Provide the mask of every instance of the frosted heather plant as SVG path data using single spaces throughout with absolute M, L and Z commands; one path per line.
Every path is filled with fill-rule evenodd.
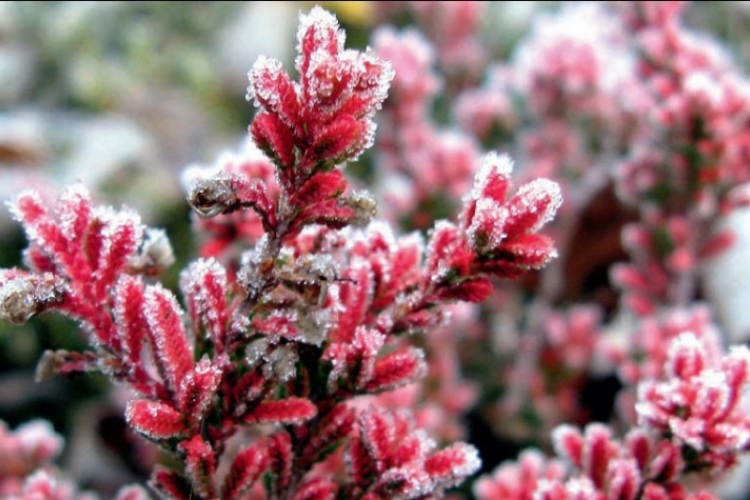
M 659 375 L 640 384 L 635 405 L 637 423 L 628 429 L 623 438 L 618 438 L 612 428 L 602 423 L 592 422 L 581 429 L 569 424 L 561 424 L 552 433 L 555 457 L 550 459 L 532 447 L 521 453 L 518 463 L 509 461 L 500 465 L 491 475 L 481 477 L 474 485 L 474 492 L 480 500 L 544 499 L 549 500 L 619 498 L 633 500 L 716 499 L 712 487 L 733 468 L 750 447 L 750 420 L 747 416 L 746 388 L 750 365 L 750 351 L 746 346 L 736 347 L 725 353 L 715 344 L 717 337 L 699 337 L 688 330 L 669 341 L 667 359 Z
M 484 155 L 456 220 L 441 220 L 429 232 L 401 235 L 383 221 L 373 221 L 374 201 L 364 192 L 353 192 L 342 170 L 374 143 L 375 113 L 385 99 L 394 72 L 389 64 L 369 50 L 360 52 L 344 48 L 345 36 L 334 16 L 318 6 L 300 17 L 295 65 L 299 79 L 293 80 L 276 60 L 260 57 L 249 73 L 248 97 L 259 109 L 249 129 L 251 140 L 274 169 L 274 176 L 252 146 L 221 158 L 214 169 L 186 173 L 188 202 L 204 220 L 226 216 L 219 225 L 205 225 L 204 255 L 188 264 L 179 276 L 179 295 L 160 283 L 159 274 L 175 260 L 164 231 L 147 227 L 133 210 L 97 206 L 83 185 L 69 186 L 53 201 L 31 190 L 19 194 L 9 205 L 29 238 L 23 268 L 3 269 L 0 278 L 0 318 L 20 324 L 43 312 L 59 312 L 80 323 L 90 349 L 83 351 L 47 351 L 38 365 L 37 378 L 97 371 L 133 391 L 124 414 L 129 427 L 172 457 L 152 471 L 148 486 L 164 499 L 438 499 L 476 472 L 482 462 L 475 447 L 463 442 L 439 443 L 419 424 L 413 407 L 390 408 L 377 397 L 422 381 L 428 370 L 425 352 L 413 340 L 444 324 L 450 306 L 459 301 L 477 303 L 489 298 L 497 278 L 516 278 L 546 265 L 557 255 L 551 238 L 539 232 L 554 216 L 562 200 L 557 183 L 538 178 L 513 190 L 511 158 L 494 152 Z M 124 489 L 117 500 L 146 498 L 138 486 Z M 220 259 L 234 245 L 247 245 L 229 265 Z M 231 216 L 251 212 L 255 218 Z

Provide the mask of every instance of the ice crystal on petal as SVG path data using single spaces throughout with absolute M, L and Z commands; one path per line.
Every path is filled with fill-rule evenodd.
M 698 374 L 706 365 L 706 354 L 703 342 L 691 332 L 682 334 L 673 341 L 668 352 L 668 357 L 666 366 L 668 371 L 668 376 L 687 378 Z
M 271 350 L 266 358 L 267 362 L 263 367 L 264 376 L 269 379 L 284 382 L 293 378 L 296 374 L 296 366 L 299 359 L 296 348 L 291 345 L 280 345 Z
M 81 184 L 75 184 L 64 189 L 59 198 L 58 202 L 61 209 L 58 214 L 58 222 L 64 235 L 68 235 L 71 240 L 76 240 L 82 237 L 90 215 L 90 198 L 88 190 Z
M 472 246 L 478 250 L 483 251 L 495 248 L 500 245 L 507 236 L 507 234 L 504 230 L 504 222 L 509 217 L 507 208 L 491 198 L 480 198 L 476 204 L 475 211 L 470 225 L 467 229 L 467 235 Z
M 540 208 L 544 211 L 536 216 L 536 222 L 531 226 L 526 228 L 526 232 L 535 233 L 544 225 L 551 221 L 563 201 L 560 187 L 557 183 L 547 179 L 535 179 L 519 188 L 514 198 L 518 197 L 529 212 L 534 213 Z M 522 214 L 510 214 L 513 216 Z
M 300 13 L 297 35 L 297 49 L 298 55 L 295 60 L 295 68 L 300 75 L 305 73 L 305 63 L 311 52 L 315 50 L 323 50 L 330 55 L 335 55 L 342 51 L 344 47 L 346 35 L 339 27 L 339 23 L 335 16 L 316 4 L 307 15 Z
M 246 100 L 253 101 L 255 107 L 260 107 L 263 105 L 274 107 L 278 104 L 280 99 L 275 84 L 276 77 L 282 73 L 282 65 L 280 61 L 263 55 L 259 55 L 248 74 L 249 83 L 246 94 Z
M 134 271 L 143 273 L 147 275 L 156 275 L 169 267 L 175 262 L 175 258 L 173 250 L 165 231 L 163 229 L 151 228 L 147 228 L 138 255 L 131 259 L 130 266 Z
M 508 178 L 512 172 L 513 168 L 513 163 L 509 156 L 492 151 L 483 156 L 479 170 L 475 177 L 475 184 L 470 194 L 470 198 L 476 200 L 488 195 L 486 190 L 490 182 L 496 182 L 497 177 L 504 178 Z M 500 199 L 496 201 L 504 201 Z
M 269 338 L 264 337 L 253 340 L 245 347 L 245 361 L 251 368 L 259 365 L 265 358 L 270 345 Z

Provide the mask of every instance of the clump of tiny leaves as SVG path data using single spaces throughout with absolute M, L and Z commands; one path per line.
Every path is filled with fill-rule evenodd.
M 145 226 L 134 210 L 97 206 L 84 185 L 68 186 L 54 201 L 33 190 L 20 193 L 9 205 L 30 243 L 24 254 L 25 267 L 0 270 L 0 318 L 18 324 L 46 311 L 63 314 L 77 321 L 91 348 L 82 352 L 48 351 L 39 362 L 39 378 L 97 371 L 133 391 L 124 416 L 129 427 L 174 458 L 152 470 L 148 487 L 161 498 L 185 500 L 232 499 L 437 499 L 480 469 L 478 450 L 463 441 L 442 446 L 419 425 L 408 407 L 391 408 L 371 398 L 422 380 L 428 370 L 424 352 L 412 339 L 444 324 L 450 305 L 458 301 L 482 302 L 493 292 L 493 278 L 514 278 L 544 266 L 557 255 L 550 238 L 538 232 L 552 219 L 562 200 L 558 184 L 539 178 L 512 190 L 510 158 L 494 152 L 484 155 L 456 221 L 439 220 L 429 232 L 401 235 L 376 216 L 375 199 L 351 186 L 342 169 L 374 143 L 377 112 L 386 97 L 394 74 L 392 66 L 369 49 L 363 52 L 344 48 L 345 35 L 332 14 L 317 6 L 300 17 L 295 65 L 298 80 L 293 80 L 276 60 L 260 57 L 249 73 L 248 98 L 258 107 L 245 150 L 191 177 L 187 197 L 210 237 L 202 255 L 181 271 L 178 292 L 159 283 L 159 274 L 175 261 L 165 232 Z M 8 498 L 83 498 L 68 486 L 60 487 L 52 473 L 37 474 L 9 486 Z M 148 498 L 145 488 L 127 487 L 118 494 L 118 500 Z M 248 241 L 233 261 L 226 253 L 228 241 Z

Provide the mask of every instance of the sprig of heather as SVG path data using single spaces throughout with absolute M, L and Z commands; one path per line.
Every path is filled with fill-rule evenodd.
M 59 311 L 81 322 L 92 344 L 91 352 L 48 352 L 40 365 L 40 376 L 98 370 L 134 388 L 134 398 L 126 405 L 125 420 L 138 433 L 172 454 L 179 465 L 154 469 L 149 485 L 166 499 L 424 498 L 459 484 L 481 465 L 475 448 L 458 442 L 441 449 L 415 423 L 410 409 L 392 411 L 376 404 L 363 407 L 356 398 L 380 394 L 419 381 L 426 373 L 425 353 L 410 342 L 410 332 L 427 332 L 444 321 L 447 306 L 458 301 L 481 302 L 491 294 L 494 278 L 514 278 L 545 265 L 557 255 L 551 239 L 539 233 L 561 204 L 560 188 L 550 180 L 535 180 L 511 192 L 511 159 L 493 152 L 485 156 L 457 221 L 441 220 L 424 240 L 418 233 L 398 237 L 385 223 L 369 223 L 375 207 L 368 195 L 352 191 L 340 167 L 356 158 L 373 143 L 374 115 L 385 97 L 393 73 L 389 64 L 371 53 L 344 49 L 345 36 L 334 16 L 317 6 L 300 18 L 296 67 L 300 81 L 292 81 L 278 62 L 261 57 L 250 72 L 248 95 L 260 109 L 249 129 L 251 139 L 276 168 L 272 183 L 266 164 L 252 164 L 231 157 L 222 159 L 220 172 L 193 180 L 187 199 L 204 219 L 252 211 L 257 239 L 231 270 L 212 257 L 198 258 L 182 271 L 179 282 L 184 308 L 175 294 L 153 279 L 172 261 L 171 249 L 162 232 L 145 228 L 132 210 L 98 209 L 82 186 L 67 189 L 50 209 L 35 192 L 21 194 L 12 209 L 28 234 L 27 269 L 3 269 L 0 281 L 0 313 L 7 321 L 22 322 L 43 311 Z M 248 428 L 253 434 L 235 451 L 229 440 Z M 249 225 L 253 219 L 233 218 L 227 224 Z M 222 239 L 214 250 L 232 243 L 232 237 Z

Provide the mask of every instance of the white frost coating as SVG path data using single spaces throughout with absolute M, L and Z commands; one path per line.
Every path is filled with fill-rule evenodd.
M 535 232 L 552 219 L 563 201 L 561 189 L 557 183 L 548 179 L 540 178 L 523 185 L 519 189 L 515 196 L 525 200 L 530 200 L 529 210 L 533 212 L 537 209 L 533 202 L 547 198 L 550 200 L 546 203 L 545 210 L 538 218 L 536 223 L 530 228 L 530 232 Z
M 30 189 L 23 190 L 12 200 L 7 201 L 6 203 L 14 219 L 20 223 L 23 219 L 23 214 L 19 208 L 19 203 L 21 199 L 30 198 L 38 205 L 44 206 L 43 201 L 40 195 L 37 191 Z
M 273 58 L 270 58 L 264 55 L 260 55 L 256 60 L 252 68 L 248 73 L 249 84 L 247 88 L 246 97 L 247 101 L 253 101 L 256 107 L 261 107 L 261 101 L 269 103 L 273 107 L 279 103 L 280 97 L 275 85 L 265 85 L 264 80 L 268 80 L 275 81 L 276 77 L 281 74 L 283 70 L 281 62 Z
M 451 450 L 458 451 L 463 455 L 463 462 L 455 467 L 452 472 L 455 480 L 448 483 L 447 486 L 452 486 L 457 485 L 467 477 L 475 473 L 482 465 L 478 450 L 473 446 L 466 443 L 460 442 L 450 447 Z
M 702 372 L 698 378 L 698 383 L 699 387 L 694 404 L 691 409 L 691 413 L 698 416 L 715 415 L 720 414 L 729 409 L 731 386 L 726 376 L 722 371 L 715 369 L 710 369 Z
M 393 467 L 386 470 L 381 476 L 379 483 L 387 485 L 396 485 L 395 493 L 392 498 L 395 500 L 406 500 L 416 498 L 420 498 L 432 492 L 433 486 L 431 479 L 426 473 L 408 464 L 400 467 Z
M 302 331 L 305 342 L 317 346 L 321 346 L 328 336 L 328 332 L 331 330 L 332 326 L 331 311 L 328 309 L 317 309 L 312 312 L 307 319 L 309 319 L 310 324 L 302 324 Z
M 262 337 L 248 343 L 245 349 L 245 360 L 250 368 L 254 368 L 265 358 L 270 344 L 269 339 Z
M 298 55 L 295 60 L 295 66 L 298 72 L 301 73 L 303 58 L 302 42 L 309 29 L 313 31 L 313 39 L 318 43 L 332 36 L 336 37 L 337 52 L 341 52 L 344 47 L 346 36 L 344 31 L 339 29 L 339 24 L 337 18 L 331 13 L 316 4 L 307 15 L 300 12 L 297 36 L 297 49 Z
M 684 365 L 686 360 L 691 361 L 690 372 L 694 373 L 704 367 L 697 364 L 703 365 L 706 360 L 706 351 L 703 342 L 692 332 L 684 332 L 672 340 L 668 348 L 667 359 L 665 366 L 666 375 L 673 377 L 679 376 L 674 371 L 678 357 L 682 359 L 680 364 Z
M 269 242 L 268 234 L 264 233 L 258 240 L 253 248 L 242 253 L 241 258 L 240 268 L 237 274 L 238 281 L 251 293 L 258 293 L 264 284 L 264 279 L 258 272 L 258 268 L 262 259 L 265 254 L 266 248 Z
M 299 359 L 296 348 L 291 345 L 281 345 L 273 349 L 267 357 L 267 362 L 263 367 L 264 377 L 281 382 L 285 382 L 296 376 L 296 366 Z
M 64 236 L 68 237 L 69 240 L 72 237 L 80 237 L 81 235 L 74 235 L 74 226 L 79 214 L 77 212 L 74 207 L 80 206 L 82 202 L 89 199 L 89 191 L 80 183 L 76 183 L 64 189 L 59 198 L 59 202 L 65 209 L 61 212 L 57 213 L 59 224 Z
M 509 155 L 492 151 L 483 155 L 479 170 L 475 176 L 474 186 L 470 195 L 471 199 L 480 199 L 490 179 L 495 176 L 510 176 L 513 169 L 513 162 Z
M 205 296 L 203 284 L 209 275 L 216 281 L 219 287 L 224 291 L 227 287 L 227 278 L 225 269 L 214 257 L 202 258 L 190 264 L 191 265 L 180 273 L 180 285 L 184 295 L 189 296 L 195 295 L 196 301 L 201 301 L 198 305 L 200 310 L 204 310 L 207 297 Z
M 482 197 L 477 201 L 474 215 L 470 225 L 467 229 L 467 234 L 472 247 L 477 248 L 479 242 L 478 239 L 486 239 L 480 250 L 483 250 L 495 248 L 503 242 L 507 236 L 504 230 L 505 223 L 509 215 L 507 207 L 490 198 L 486 198 Z
M 373 237 L 378 236 L 387 243 L 389 250 L 390 250 L 394 247 L 396 240 L 392 226 L 383 220 L 376 220 L 368 225 L 364 238 L 369 239 Z
M 23 191 L 13 200 L 6 203 L 14 220 L 23 224 L 25 217 L 24 212 L 20 209 L 21 199 L 30 199 L 37 206 L 46 207 L 39 192 L 29 189 Z M 36 224 L 25 224 L 23 227 L 29 241 L 43 247 L 49 246 L 49 241 L 38 232 Z M 47 213 L 45 208 L 43 208 L 45 216 Z
M 113 245 L 113 240 L 126 230 L 132 228 L 133 232 L 132 237 L 128 240 L 121 240 L 117 242 L 120 246 L 124 243 L 128 244 L 127 253 L 133 255 L 143 238 L 145 227 L 141 222 L 139 214 L 135 211 L 127 207 L 123 207 L 119 212 L 109 207 L 97 207 L 94 212 L 94 217 L 99 219 L 105 224 L 101 231 L 102 239 L 102 248 L 98 264 L 99 268 L 108 269 L 113 255 L 121 255 L 124 249 L 121 247 L 115 248 Z

